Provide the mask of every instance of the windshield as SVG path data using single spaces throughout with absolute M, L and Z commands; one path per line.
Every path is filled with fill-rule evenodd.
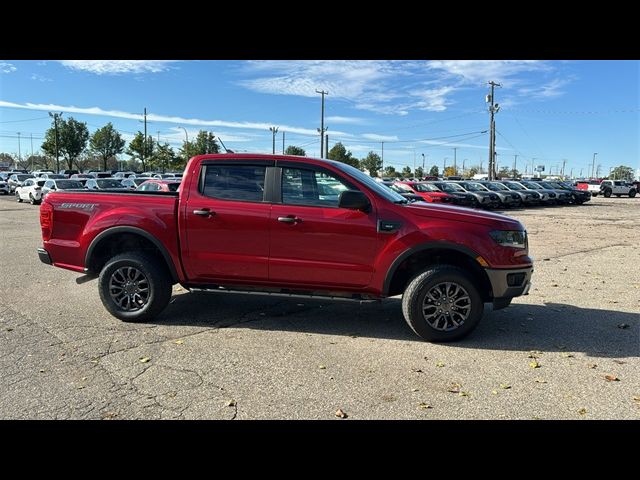
M 110 179 L 101 179 L 96 181 L 99 188 L 103 189 L 116 188 L 122 188 L 122 184 L 119 181 Z
M 148 178 L 137 178 L 133 179 L 128 179 L 130 180 L 137 186 L 148 180 Z
M 566 189 L 568 188 L 564 185 L 554 182 L 545 182 L 545 185 L 549 185 L 552 187 L 550 188 L 561 189 Z
M 48 174 L 47 177 L 49 179 L 65 179 L 66 177 L 65 175 L 59 174 Z
M 489 184 L 484 184 L 484 186 L 493 191 L 508 191 L 508 190 L 504 185 L 497 183 L 487 183 Z
M 22 182 L 23 181 L 27 180 L 25 179 L 33 178 L 33 176 L 31 175 L 17 175 L 17 180 Z
M 167 185 L 169 189 L 169 191 L 174 192 L 179 188 L 180 184 L 179 182 L 174 182 L 176 183 L 168 183 Z M 329 187 L 327 187 L 330 191 L 325 195 L 338 195 L 338 192 L 337 192 Z M 324 195 L 326 194 L 321 194 Z
M 464 193 L 466 191 L 461 186 L 457 184 L 443 183 L 436 183 L 438 184 L 434 184 L 441 190 L 450 193 L 460 192 Z
M 403 184 L 395 183 L 397 184 L 393 184 L 393 190 L 398 192 L 409 193 L 413 193 L 413 191 L 410 187 L 405 184 Z
M 519 184 L 514 182 L 505 182 L 504 185 L 506 185 L 509 189 L 517 191 L 520 190 L 525 190 L 525 188 Z
M 339 162 L 329 161 L 332 165 L 365 185 L 370 189 L 389 201 L 396 203 L 405 203 L 406 199 L 397 193 L 374 180 L 368 175 L 352 166 Z
M 540 185 L 535 182 L 522 182 L 527 188 L 535 190 L 541 190 L 543 189 Z
M 433 185 L 429 184 L 419 183 L 417 183 L 413 185 L 414 189 L 419 192 L 437 192 L 439 191 L 437 187 Z
M 81 189 L 83 188 L 83 184 L 81 182 L 73 180 L 57 180 L 56 183 L 57 188 L 62 189 Z
M 466 182 L 461 185 L 465 188 L 470 191 L 486 191 L 488 190 L 481 185 L 481 184 L 474 182 Z

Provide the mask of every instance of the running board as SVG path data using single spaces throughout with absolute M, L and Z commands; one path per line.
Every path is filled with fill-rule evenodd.
M 280 292 L 276 292 L 253 290 L 248 290 L 228 289 L 220 287 L 218 288 L 207 288 L 187 287 L 189 291 L 195 292 L 212 293 L 220 293 L 237 294 L 250 295 L 271 296 L 308 299 L 321 300 L 340 301 L 364 303 L 373 303 L 378 302 L 382 299 L 370 298 L 363 298 L 358 295 L 355 295 L 351 297 L 347 297 L 313 294 L 307 294 Z

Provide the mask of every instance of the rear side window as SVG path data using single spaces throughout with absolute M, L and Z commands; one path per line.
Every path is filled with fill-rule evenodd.
M 206 196 L 219 199 L 252 202 L 262 202 L 264 194 L 266 166 L 236 165 L 207 165 L 205 168 L 204 180 L 202 189 L 202 193 Z

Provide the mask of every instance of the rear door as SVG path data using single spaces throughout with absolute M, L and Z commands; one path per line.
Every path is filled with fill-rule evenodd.
M 350 181 L 326 169 L 298 163 L 277 162 L 278 168 L 274 169 L 276 198 L 271 211 L 271 242 L 269 272 L 269 279 L 280 283 L 298 285 L 315 285 L 327 287 L 352 287 L 368 285 L 372 277 L 377 235 L 375 206 L 369 213 L 337 207 L 340 192 L 348 189 L 358 190 Z
M 222 283 L 268 281 L 269 232 L 269 218 L 271 206 L 265 195 L 265 179 L 267 168 L 275 161 L 255 160 L 235 160 L 227 162 L 204 160 L 201 165 L 197 187 L 193 182 L 182 213 L 185 220 L 185 245 L 187 252 L 183 259 L 188 279 L 198 283 Z

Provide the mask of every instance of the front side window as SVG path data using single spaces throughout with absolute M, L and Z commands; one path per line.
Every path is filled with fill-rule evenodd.
M 303 205 L 325 207 L 338 207 L 340 192 L 347 190 L 358 190 L 353 186 L 335 176 L 325 172 L 311 170 L 292 168 L 282 168 L 282 200 L 283 204 Z
M 262 202 L 264 196 L 265 174 L 267 168 L 263 166 L 241 165 L 207 165 L 205 170 L 204 181 L 202 192 L 205 196 L 227 200 L 233 200 L 249 202 Z

